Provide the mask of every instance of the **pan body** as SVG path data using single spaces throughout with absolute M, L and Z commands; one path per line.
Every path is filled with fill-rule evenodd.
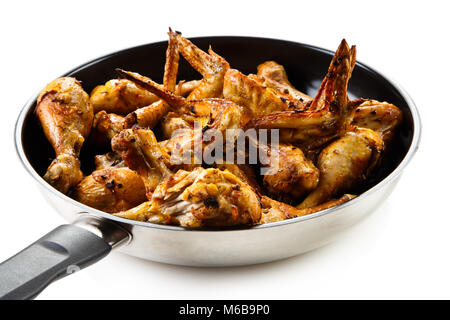
M 172 264 L 191 266 L 208 266 L 212 267 L 248 265 L 273 261 L 291 257 L 318 248 L 334 240 L 343 232 L 364 218 L 389 196 L 399 178 L 397 177 L 382 188 L 377 192 L 372 193 L 362 201 L 349 203 L 350 205 L 339 208 L 333 212 L 297 222 L 278 224 L 272 226 L 225 230 L 227 231 L 209 230 L 192 231 L 179 228 L 158 228 L 137 224 L 130 224 L 124 225 L 131 231 L 132 239 L 129 244 L 119 247 L 118 250 L 133 256 L 149 260 Z M 46 198 L 57 211 L 64 216 L 67 221 L 73 222 L 85 214 L 93 215 L 88 211 L 84 212 L 77 206 L 46 190 L 42 190 Z
M 384 76 L 365 65 L 357 63 L 350 82 L 349 91 L 350 98 L 368 97 L 382 101 L 389 101 L 403 110 L 404 120 L 390 151 L 384 158 L 379 170 L 362 187 L 351 191 L 361 195 L 342 205 L 307 216 L 260 226 L 214 230 L 189 230 L 181 227 L 163 226 L 122 219 L 88 207 L 75 201 L 55 190 L 41 178 L 54 155 L 42 132 L 38 121 L 33 113 L 37 96 L 32 97 L 22 111 L 17 121 L 15 138 L 18 154 L 28 172 L 36 179 L 47 201 L 69 222 L 73 222 L 83 215 L 93 215 L 101 219 L 114 220 L 132 233 L 132 241 L 118 249 L 133 256 L 160 262 L 192 266 L 231 266 L 261 263 L 286 258 L 306 252 L 327 244 L 347 229 L 365 217 L 387 198 L 395 186 L 403 170 L 417 149 L 420 138 L 420 119 L 414 103 L 405 91 Z M 257 65 L 268 60 L 275 60 L 286 68 L 290 81 L 300 90 L 314 96 L 325 74 L 333 54 L 329 51 L 300 43 L 271 39 L 244 37 L 209 37 L 191 39 L 200 48 L 207 49 L 210 44 L 217 53 L 225 57 L 232 67 L 240 70 L 244 73 L 256 73 Z M 65 74 L 81 80 L 85 90 L 89 92 L 97 85 L 116 77 L 115 68 L 135 71 L 161 82 L 164 68 L 166 41 L 123 50 L 87 63 Z M 87 174 L 93 167 L 93 155 L 109 151 L 94 149 L 87 145 L 81 151 L 82 168 Z M 179 79 L 191 80 L 201 78 L 183 60 L 180 66 Z

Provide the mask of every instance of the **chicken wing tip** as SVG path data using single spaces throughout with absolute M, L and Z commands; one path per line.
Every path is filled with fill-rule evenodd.
M 182 35 L 182 32 L 181 32 L 177 30 L 173 30 L 169 25 L 169 30 L 168 34 L 169 36 L 172 35 L 172 36 L 177 35 Z
M 350 47 L 348 43 L 344 37 L 341 41 L 337 51 L 339 51 L 339 49 L 343 50 L 348 51 L 353 55 L 356 51 L 356 47 L 357 46 L 353 45 Z
M 133 72 L 127 71 L 120 68 L 115 68 L 116 73 L 120 74 L 118 75 L 126 79 L 130 80 L 134 79 L 133 74 Z
M 120 68 L 115 68 L 115 70 L 119 75 L 126 74 L 126 71 Z

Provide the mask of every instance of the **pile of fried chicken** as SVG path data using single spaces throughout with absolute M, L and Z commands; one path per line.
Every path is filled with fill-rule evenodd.
M 179 33 L 170 30 L 162 85 L 140 74 L 116 69 L 120 77 L 98 86 L 88 96 L 77 79 L 70 77 L 59 78 L 47 85 L 37 100 L 36 111 L 46 137 L 54 149 L 56 156 L 43 178 L 61 192 L 86 205 L 123 218 L 186 227 L 211 227 L 264 224 L 306 215 L 338 205 L 353 199 L 355 195 L 345 194 L 363 183 L 380 162 L 381 156 L 391 143 L 402 116 L 401 110 L 392 104 L 369 99 L 349 100 L 347 93 L 347 86 L 356 61 L 356 50 L 343 40 L 332 59 L 327 72 L 315 97 L 311 97 L 293 87 L 289 81 L 283 66 L 273 61 L 267 61 L 259 65 L 256 74 L 246 75 L 231 67 L 225 59 L 210 49 L 204 52 Z M 269 143 L 256 146 L 269 154 L 276 153 L 280 166 L 264 175 L 258 174 L 258 165 L 219 162 L 209 165 L 194 160 L 181 163 L 174 160 L 175 151 L 190 150 L 198 135 L 193 128 L 195 122 L 200 123 L 203 131 L 213 128 L 224 134 L 227 129 L 279 129 L 279 143 L 276 148 Z M 95 156 L 95 170 L 87 176 L 82 173 L 79 159 L 81 147 L 85 141 L 94 145 L 111 145 L 111 152 Z M 176 82 L 180 55 L 204 78 L 198 80 Z M 209 148 L 215 141 L 202 141 L 201 148 Z

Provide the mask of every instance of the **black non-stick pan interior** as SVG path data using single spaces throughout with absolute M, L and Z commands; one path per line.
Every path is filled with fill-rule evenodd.
M 256 67 L 261 63 L 268 60 L 273 60 L 283 65 L 292 84 L 302 91 L 314 96 L 326 72 L 332 57 L 332 52 L 303 44 L 279 40 L 258 38 L 240 37 L 204 37 L 191 39 L 195 44 L 206 51 L 210 44 L 214 51 L 226 58 L 230 65 L 246 74 L 251 73 L 256 73 Z M 400 93 L 388 80 L 373 70 L 361 64 L 357 63 L 350 81 L 349 90 L 349 98 L 369 98 L 391 102 L 403 110 L 404 119 L 391 150 L 386 155 L 378 171 L 358 190 L 353 192 L 362 192 L 373 186 L 384 178 L 397 167 L 406 154 L 411 144 L 414 128 L 410 109 Z M 88 93 L 96 86 L 116 77 L 115 68 L 120 68 L 141 73 L 161 83 L 163 72 L 167 42 L 163 41 L 125 50 L 100 58 L 76 68 L 66 74 L 75 77 L 82 82 L 83 87 Z M 28 113 L 23 128 L 23 141 L 26 155 L 31 164 L 38 174 L 43 175 L 54 156 L 54 152 L 47 141 L 31 107 Z M 95 149 L 86 144 L 82 150 L 82 157 L 83 169 L 87 175 L 91 169 L 92 155 L 101 153 L 106 150 Z M 186 62 L 181 59 L 178 79 L 192 80 L 201 78 Z

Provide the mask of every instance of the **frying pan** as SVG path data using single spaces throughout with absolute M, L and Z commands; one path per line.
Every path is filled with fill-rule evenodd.
M 15 130 L 15 142 L 18 155 L 25 168 L 38 184 L 44 196 L 50 203 L 69 223 L 58 227 L 13 257 L 0 264 L 0 299 L 26 299 L 33 298 L 50 283 L 99 260 L 116 248 L 124 253 L 145 259 L 166 263 L 190 266 L 235 266 L 261 263 L 285 258 L 300 254 L 327 244 L 344 231 L 366 216 L 392 192 L 403 170 L 415 153 L 420 139 L 420 121 L 418 112 L 410 96 L 396 84 L 366 65 L 357 62 L 349 87 L 349 98 L 368 97 L 382 101 L 389 101 L 403 110 L 404 120 L 390 151 L 384 158 L 379 170 L 362 186 L 352 191 L 360 195 L 347 203 L 306 216 L 258 226 L 195 230 L 172 226 L 159 225 L 123 219 L 94 209 L 77 202 L 53 188 L 42 177 L 54 155 L 33 112 L 36 104 L 37 94 L 30 99 L 19 115 Z M 268 60 L 274 60 L 285 66 L 290 80 L 299 89 L 314 97 L 334 53 L 327 50 L 304 44 L 274 39 L 229 36 L 193 38 L 193 42 L 205 51 L 211 43 L 214 50 L 226 58 L 232 67 L 240 70 L 244 73 L 254 73 L 258 64 Z M 115 68 L 135 71 L 147 75 L 160 82 L 163 72 L 167 42 L 163 41 L 126 49 L 94 60 L 80 66 L 65 74 L 81 80 L 84 88 L 88 93 L 95 86 L 116 77 Z M 80 152 L 84 173 L 93 169 L 92 155 L 102 153 L 86 144 Z M 180 64 L 179 79 L 195 79 L 199 77 L 184 61 Z

